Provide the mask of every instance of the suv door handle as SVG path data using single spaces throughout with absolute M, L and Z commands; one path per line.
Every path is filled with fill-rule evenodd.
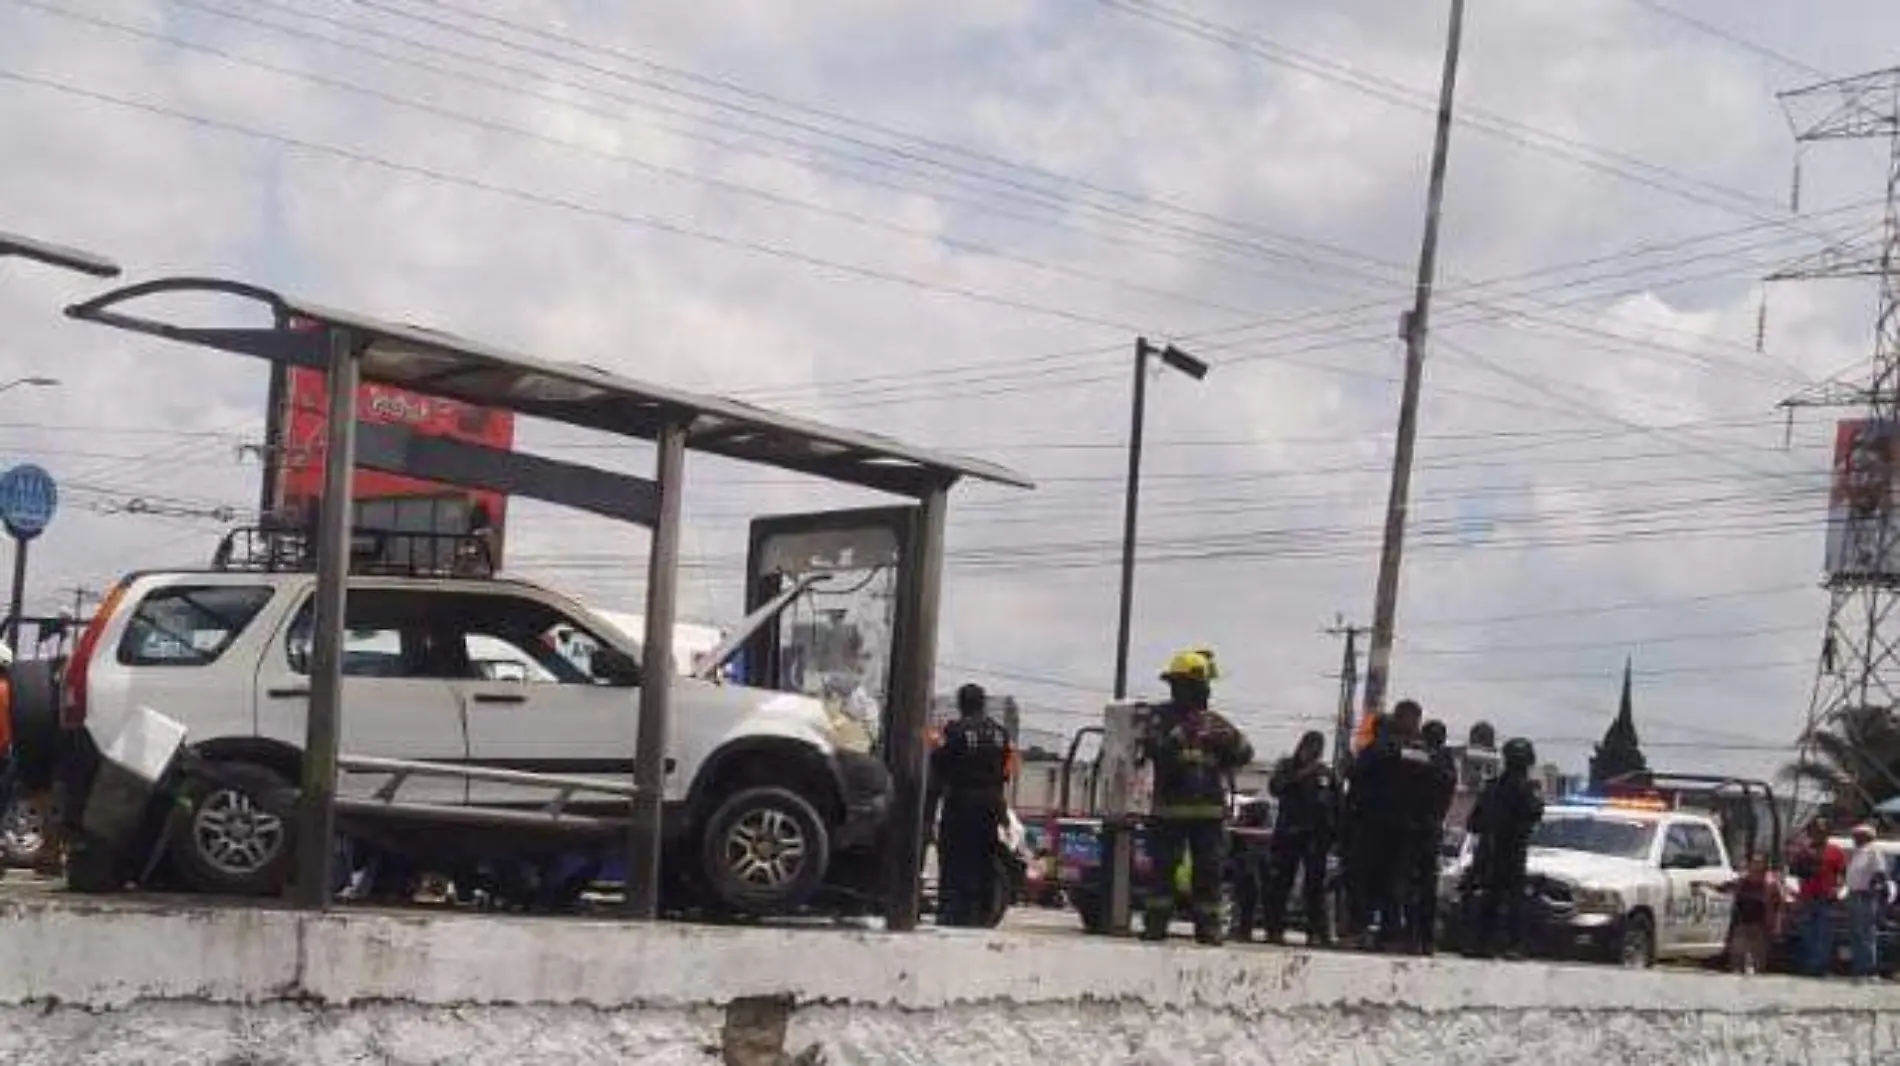
M 277 699 L 308 698 L 311 690 L 307 687 L 277 687 L 267 689 L 266 693 L 269 698 Z
M 484 693 L 475 693 L 472 697 L 473 702 L 487 704 L 522 704 L 527 702 L 527 696 L 519 694 Z

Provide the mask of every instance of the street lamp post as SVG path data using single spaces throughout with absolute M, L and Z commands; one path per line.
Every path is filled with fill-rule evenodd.
M 1207 364 L 1171 345 L 1158 348 L 1144 338 L 1137 338 L 1132 407 L 1132 417 L 1121 564 L 1121 580 L 1114 688 L 1114 698 L 1126 699 L 1132 616 L 1132 604 L 1140 472 L 1143 444 L 1147 371 L 1150 356 L 1158 356 L 1162 363 L 1198 381 L 1205 377 L 1209 368 Z

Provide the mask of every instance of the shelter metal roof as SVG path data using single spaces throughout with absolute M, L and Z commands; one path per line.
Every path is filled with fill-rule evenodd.
M 1034 487 L 1027 477 L 996 464 L 912 447 L 880 435 L 839 428 L 736 401 L 647 383 L 586 364 L 544 360 L 443 333 L 307 303 L 253 285 L 216 278 L 173 277 L 118 288 L 66 309 L 74 318 L 270 360 L 321 369 L 328 365 L 325 337 L 330 330 L 347 330 L 359 352 L 362 379 L 622 436 L 653 440 L 666 425 L 686 423 L 690 449 L 914 497 L 965 477 L 1022 488 Z M 137 298 L 170 293 L 210 293 L 250 299 L 271 309 L 274 325 L 268 328 L 187 326 L 118 310 L 120 305 Z

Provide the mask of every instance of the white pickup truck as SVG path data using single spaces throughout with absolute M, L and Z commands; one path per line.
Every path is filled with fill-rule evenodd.
M 1703 960 L 1719 956 L 1725 947 L 1732 902 L 1719 888 L 1736 877 L 1716 822 L 1707 816 L 1640 801 L 1571 801 L 1549 807 L 1531 838 L 1528 865 L 1532 948 L 1540 954 L 1598 960 L 1630 967 L 1647 967 L 1660 959 Z M 1442 885 L 1449 890 L 1470 861 L 1469 845 Z
M 638 711 L 640 644 L 620 626 L 568 598 L 529 583 L 481 577 L 351 577 L 346 624 L 341 750 L 352 755 L 458 764 L 630 782 Z M 133 574 L 109 593 L 64 671 L 60 715 L 66 761 L 93 761 L 135 709 L 148 707 L 184 725 L 193 753 L 267 789 L 290 788 L 299 778 L 308 699 L 314 577 L 306 572 L 208 571 Z M 855 723 L 807 696 L 716 683 L 717 663 L 708 669 L 676 679 L 665 778 L 668 876 L 683 874 L 731 911 L 770 913 L 797 908 L 842 869 L 863 865 L 890 802 L 890 777 Z M 195 889 L 229 893 L 274 894 L 291 875 L 290 826 L 226 779 L 196 792 L 190 807 L 173 817 L 167 836 L 171 866 Z M 549 795 L 476 778 L 417 778 L 404 785 L 403 796 L 421 803 L 532 809 L 546 803 Z M 379 778 L 343 774 L 338 794 L 369 798 Z

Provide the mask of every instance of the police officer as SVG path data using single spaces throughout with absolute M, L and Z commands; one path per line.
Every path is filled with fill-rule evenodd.
M 1419 751 L 1424 758 L 1413 774 L 1419 792 L 1414 810 L 1418 820 L 1413 832 L 1406 874 L 1407 881 L 1406 928 L 1410 945 L 1417 953 L 1429 955 L 1435 952 L 1437 930 L 1438 884 L 1444 824 L 1456 791 L 1458 779 L 1457 763 L 1446 747 L 1448 730 L 1442 721 L 1426 721 L 1421 730 Z
M 1361 948 L 1384 950 L 1397 946 L 1405 936 L 1403 873 L 1417 828 L 1410 808 L 1417 798 L 1406 756 L 1416 746 L 1423 710 L 1415 701 L 1402 700 L 1379 725 L 1374 742 L 1361 752 L 1354 766 L 1352 787 L 1357 794 L 1355 840 L 1359 901 L 1356 925 Z
M 937 837 L 939 872 L 938 924 L 942 926 L 979 925 L 985 906 L 994 893 L 996 872 L 994 850 L 1006 813 L 1005 787 L 1013 749 L 1006 729 L 987 715 L 987 692 L 977 684 L 965 684 L 957 692 L 958 719 L 944 727 L 941 743 L 931 755 L 929 808 L 934 813 L 940 801 L 942 814 Z
M 1155 881 L 1148 895 L 1142 935 L 1144 940 L 1166 940 L 1173 911 L 1172 875 L 1187 852 L 1191 860 L 1192 878 L 1190 893 L 1196 941 L 1217 946 L 1223 938 L 1218 914 L 1229 775 L 1252 760 L 1253 750 L 1240 731 L 1208 706 L 1216 670 L 1212 655 L 1203 649 L 1177 653 L 1160 676 L 1170 686 L 1170 701 L 1151 708 L 1147 731 L 1139 744 L 1138 761 L 1153 767 L 1152 871 Z
M 1287 906 L 1296 868 L 1302 875 L 1302 902 L 1309 946 L 1327 946 L 1331 938 L 1325 903 L 1325 875 L 1337 819 L 1337 788 L 1332 768 L 1323 760 L 1324 736 L 1317 730 L 1304 734 L 1292 754 L 1278 762 L 1269 782 L 1269 792 L 1280 802 L 1271 845 L 1271 871 L 1267 889 L 1265 925 L 1270 943 L 1284 943 Z
M 1468 820 L 1467 830 L 1478 839 L 1466 888 L 1467 910 L 1472 893 L 1478 898 L 1467 952 L 1490 958 L 1501 944 L 1508 957 L 1521 954 L 1524 947 L 1524 894 L 1529 837 L 1543 816 L 1543 803 L 1529 775 L 1535 763 L 1535 749 L 1529 740 L 1514 737 L 1502 749 L 1503 770 L 1498 777 L 1485 786 Z

